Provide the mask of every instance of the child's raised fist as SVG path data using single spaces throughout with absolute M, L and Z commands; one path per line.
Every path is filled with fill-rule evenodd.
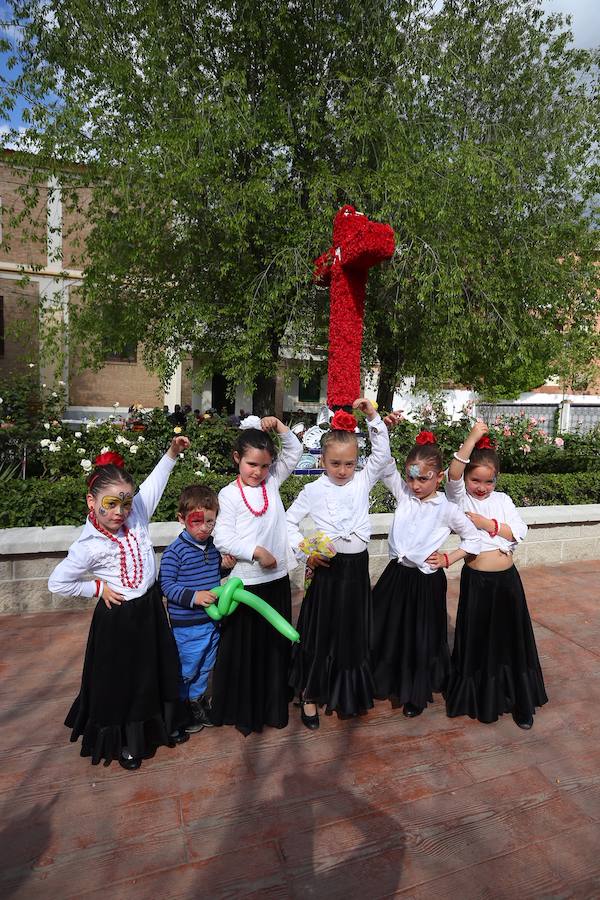
M 400 422 L 404 418 L 402 410 L 398 410 L 390 413 L 389 415 L 385 416 L 383 420 L 388 429 L 392 428 Z
M 365 414 L 368 420 L 373 419 L 376 415 L 376 410 L 374 405 L 369 399 L 365 398 L 359 398 L 354 401 L 352 405 L 354 409 L 358 409 Z
M 489 430 L 487 425 L 482 419 L 478 419 L 472 427 L 471 431 L 470 436 L 474 439 L 475 443 L 488 433 Z
M 177 459 L 179 454 L 190 447 L 190 441 L 188 437 L 181 435 L 177 435 L 172 439 L 171 444 L 167 452 L 172 459 Z

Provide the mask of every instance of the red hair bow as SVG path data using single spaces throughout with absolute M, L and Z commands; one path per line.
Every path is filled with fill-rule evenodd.
M 418 445 L 434 444 L 437 443 L 436 437 L 432 431 L 423 430 L 416 436 L 415 443 Z
M 110 451 L 99 454 L 94 461 L 95 466 L 115 465 L 119 468 L 124 468 L 124 459 L 116 452 Z
M 495 444 L 491 441 L 488 435 L 485 435 L 476 443 L 475 448 L 479 450 L 484 449 L 490 449 L 495 450 L 496 448 Z
M 357 426 L 357 421 L 355 417 L 341 409 L 336 411 L 330 424 L 332 429 L 354 432 Z

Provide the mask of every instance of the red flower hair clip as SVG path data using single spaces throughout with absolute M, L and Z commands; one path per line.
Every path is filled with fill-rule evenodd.
M 487 449 L 496 450 L 496 444 L 491 441 L 488 435 L 484 435 L 475 445 L 475 448 L 479 450 L 483 449 Z
M 432 431 L 423 430 L 416 436 L 415 443 L 418 445 L 434 444 L 437 443 L 436 437 Z
M 119 468 L 124 468 L 124 460 L 118 452 L 108 451 L 98 455 L 94 461 L 95 466 L 115 465 Z
M 355 417 L 341 409 L 335 412 L 330 424 L 333 430 L 341 430 L 350 432 L 354 432 L 357 426 L 357 421 Z

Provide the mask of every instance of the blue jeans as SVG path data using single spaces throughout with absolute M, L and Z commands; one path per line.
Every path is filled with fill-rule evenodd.
M 181 666 L 180 699 L 185 700 L 197 700 L 205 693 L 209 676 L 215 662 L 219 639 L 219 631 L 212 622 L 184 627 L 177 627 L 172 630 L 177 644 Z

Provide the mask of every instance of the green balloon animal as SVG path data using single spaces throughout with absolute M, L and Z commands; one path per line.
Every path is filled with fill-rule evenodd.
M 211 588 L 210 592 L 218 598 L 217 602 L 205 608 L 206 612 L 211 619 L 216 622 L 229 615 L 235 611 L 240 603 L 246 604 L 265 618 L 276 630 L 293 643 L 299 642 L 300 636 L 294 627 L 274 609 L 261 598 L 246 590 L 241 579 L 234 577 L 228 580 L 225 585 Z

